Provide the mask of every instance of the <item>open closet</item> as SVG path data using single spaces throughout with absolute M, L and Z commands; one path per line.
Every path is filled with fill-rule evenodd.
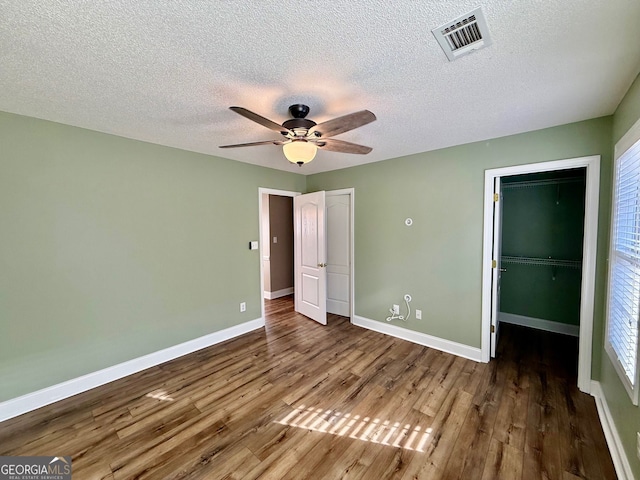
M 580 330 L 580 315 L 585 202 L 586 168 L 573 169 L 502 177 L 502 218 L 500 299 L 498 321 L 505 323 L 510 323 L 543 330 L 577 336 Z

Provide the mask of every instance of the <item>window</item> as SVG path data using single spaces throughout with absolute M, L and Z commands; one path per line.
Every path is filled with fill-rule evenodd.
M 640 120 L 616 145 L 614 169 L 613 204 L 609 262 L 609 276 L 608 280 L 606 349 L 634 404 L 638 405 L 638 323 L 640 319 Z

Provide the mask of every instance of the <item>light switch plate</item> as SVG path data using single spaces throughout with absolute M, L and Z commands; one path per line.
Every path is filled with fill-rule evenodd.
M 259 243 L 257 242 L 259 241 L 251 241 L 249 245 L 250 250 L 258 250 Z

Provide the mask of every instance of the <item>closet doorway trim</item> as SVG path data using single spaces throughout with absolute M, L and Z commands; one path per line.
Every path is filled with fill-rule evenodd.
M 585 210 L 580 311 L 580 329 L 578 363 L 578 387 L 582 392 L 590 393 L 591 387 L 592 344 L 593 332 L 597 241 L 600 169 L 600 155 L 545 162 L 485 170 L 482 287 L 482 321 L 481 354 L 483 362 L 490 362 L 491 310 L 492 293 L 491 284 L 491 270 L 493 235 L 493 191 L 495 178 L 523 174 L 547 172 L 579 168 L 586 168 Z

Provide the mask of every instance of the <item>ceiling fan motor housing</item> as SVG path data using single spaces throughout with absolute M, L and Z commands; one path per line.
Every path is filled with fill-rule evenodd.
M 317 124 L 311 120 L 306 119 L 302 118 L 295 118 L 285 121 L 281 126 L 290 130 L 300 129 L 304 129 L 308 130 Z
M 308 114 L 310 110 L 310 109 L 307 105 L 301 104 L 294 104 L 289 107 L 289 111 L 290 115 L 294 118 L 305 118 Z
M 293 131 L 302 130 L 301 132 L 295 132 L 299 135 L 306 135 L 307 131 L 317 124 L 315 122 L 305 118 L 311 109 L 306 105 L 302 104 L 294 104 L 289 107 L 289 113 L 293 118 L 285 121 L 282 125 L 283 127 Z
M 315 122 L 305 118 L 310 110 L 308 106 L 301 104 L 294 104 L 289 107 L 289 112 L 293 118 L 285 121 L 282 125 L 285 128 L 292 130 L 301 129 L 308 130 L 317 124 Z

